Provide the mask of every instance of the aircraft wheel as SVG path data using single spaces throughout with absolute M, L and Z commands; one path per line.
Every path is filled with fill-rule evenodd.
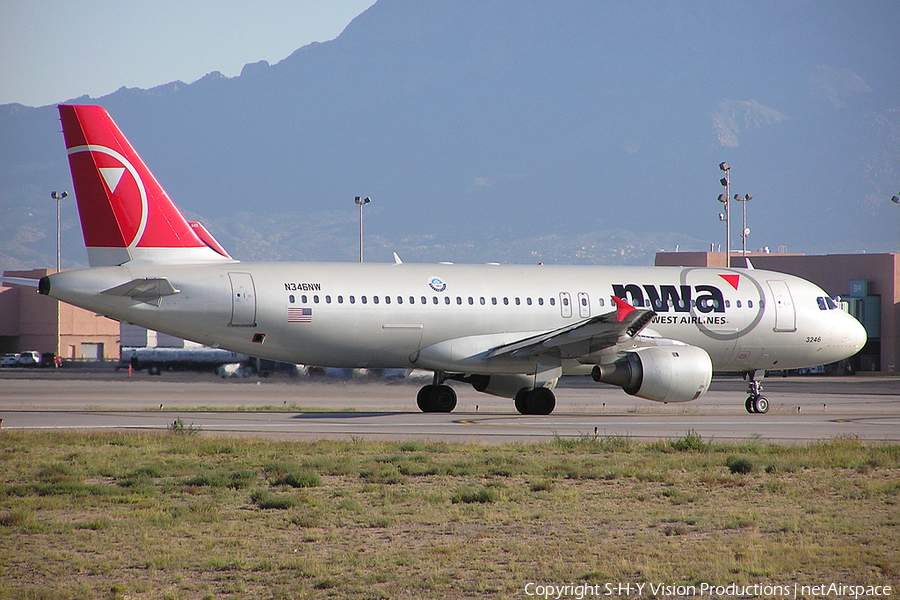
M 764 396 L 758 396 L 754 401 L 753 405 L 756 413 L 764 414 L 768 412 L 769 408 L 769 403 L 768 399 Z
M 555 394 L 548 388 L 541 387 L 533 390 L 528 394 L 528 404 L 529 414 L 542 415 L 549 415 L 555 409 Z
M 745 402 L 745 408 L 747 412 L 752 414 L 756 412 L 754 408 L 754 404 L 755 398 L 752 396 L 748 396 Z
M 514 401 L 516 410 L 521 414 L 529 414 L 528 409 L 528 398 L 530 390 L 523 388 L 516 395 Z
M 431 394 L 435 387 L 434 385 L 426 385 L 421 388 L 417 394 L 417 405 L 422 412 L 434 412 L 431 401 Z
M 429 395 L 429 400 L 431 412 L 439 412 L 448 413 L 453 411 L 457 404 L 457 395 L 454 389 L 447 385 L 438 385 L 433 387 Z

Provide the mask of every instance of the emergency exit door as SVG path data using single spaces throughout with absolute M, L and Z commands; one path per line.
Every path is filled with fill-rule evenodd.
M 232 316 L 230 325 L 236 327 L 252 327 L 256 325 L 256 315 L 257 309 L 255 291 L 253 280 L 251 274 L 247 273 L 228 273 L 231 284 L 232 292 Z
M 792 332 L 796 331 L 796 312 L 788 286 L 786 282 L 782 280 L 769 280 L 767 283 L 772 293 L 775 315 L 775 332 Z

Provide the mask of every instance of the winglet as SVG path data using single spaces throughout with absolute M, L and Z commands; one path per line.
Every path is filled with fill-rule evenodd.
M 624 300 L 615 296 L 612 296 L 612 299 L 616 305 L 617 309 L 617 318 L 618 322 L 624 321 L 627 316 L 636 310 L 636 308 L 632 306 Z

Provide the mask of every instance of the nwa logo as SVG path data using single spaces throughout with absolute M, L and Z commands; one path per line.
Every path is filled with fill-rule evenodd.
M 722 291 L 717 287 L 710 285 L 676 285 L 628 284 L 613 284 L 613 292 L 615 296 L 629 301 L 635 306 L 646 306 L 645 299 L 649 300 L 651 308 L 658 313 L 665 313 L 670 311 L 688 313 L 694 308 L 701 313 L 725 313 L 725 305 Z

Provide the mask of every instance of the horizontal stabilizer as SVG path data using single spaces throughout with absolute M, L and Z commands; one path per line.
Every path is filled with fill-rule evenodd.
M 32 287 L 37 288 L 39 284 L 39 279 L 26 278 L 14 277 L 0 277 L 0 284 L 5 285 L 11 285 L 27 287 Z
M 167 278 L 139 278 L 100 292 L 103 294 L 119 296 L 129 296 L 136 300 L 149 303 L 155 303 L 158 305 L 161 297 L 177 294 L 180 290 L 174 288 Z

